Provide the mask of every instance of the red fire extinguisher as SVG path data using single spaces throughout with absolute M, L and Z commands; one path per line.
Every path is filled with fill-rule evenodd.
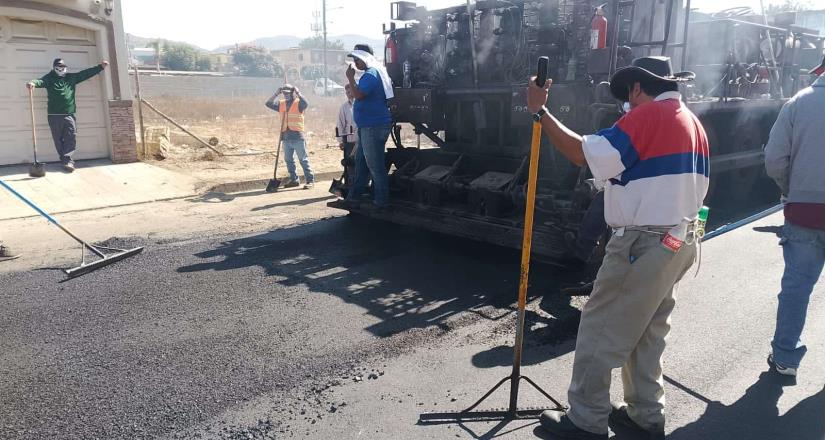
M 604 16 L 603 5 L 596 8 L 594 17 L 591 22 L 591 34 L 590 49 L 604 49 L 606 46 L 607 24 L 607 20 Z

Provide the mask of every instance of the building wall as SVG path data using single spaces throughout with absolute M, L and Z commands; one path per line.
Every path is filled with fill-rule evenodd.
M 35 21 L 40 20 L 64 23 L 94 32 L 100 61 L 106 58 L 110 63 L 110 68 L 103 74 L 105 79 L 105 93 L 108 103 L 105 113 L 119 115 L 123 112 L 112 108 L 120 108 L 118 101 L 130 101 L 132 96 L 128 72 L 128 61 L 120 0 L 1 0 L 0 5 L 0 15 L 6 15 Z M 111 156 L 114 161 L 122 162 L 126 160 L 134 159 L 135 155 L 128 152 L 136 149 L 134 142 L 131 147 L 122 143 L 130 139 L 119 137 L 115 143 L 115 134 L 129 128 L 119 125 L 126 123 L 124 118 L 109 117 L 109 129 L 111 145 Z M 106 11 L 110 5 L 112 10 Z
M 109 116 L 112 129 L 112 160 L 116 163 L 125 163 L 137 161 L 135 120 L 133 108 L 133 102 L 130 100 L 111 100 L 109 103 Z

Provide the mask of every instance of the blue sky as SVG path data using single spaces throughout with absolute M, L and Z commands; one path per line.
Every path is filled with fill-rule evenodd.
M 156 37 L 189 42 L 208 49 L 213 49 L 219 46 L 252 40 L 260 37 L 280 35 L 311 36 L 312 12 L 321 9 L 321 0 L 243 0 L 221 1 L 189 0 L 122 0 L 123 13 L 127 32 L 144 37 Z M 330 35 L 359 34 L 378 39 L 382 38 L 380 25 L 389 20 L 389 0 L 327 0 Z M 759 11 L 759 0 L 692 0 L 692 6 L 710 12 L 736 6 L 750 6 Z M 463 0 L 419 0 L 417 4 L 433 8 L 462 4 Z M 814 4 L 825 0 L 812 0 Z M 766 6 L 769 2 L 778 0 L 765 0 Z

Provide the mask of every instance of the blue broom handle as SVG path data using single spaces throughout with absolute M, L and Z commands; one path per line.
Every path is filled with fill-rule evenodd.
M 1 179 L 0 180 L 0 186 L 2 186 L 41 215 L 42 216 L 55 225 L 60 226 L 58 222 L 51 216 L 21 194 L 14 189 Z
M 54 218 L 7 184 L 0 178 L 0 186 L 2 186 L 45 218 L 72 238 L 79 243 L 87 247 L 100 256 L 103 257 L 103 255 L 93 247 L 88 244 L 73 233 L 64 227 Z

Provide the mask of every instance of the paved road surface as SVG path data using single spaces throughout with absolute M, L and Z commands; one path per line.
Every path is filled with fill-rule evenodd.
M 389 225 L 336 218 L 253 236 L 153 243 L 142 256 L 65 284 L 55 269 L 0 275 L 0 439 L 179 438 L 492 438 L 534 438 L 536 425 L 524 422 L 510 425 L 418 426 L 419 411 L 459 408 L 507 373 L 518 256 L 516 252 Z M 825 439 L 825 339 L 825 308 L 820 285 L 810 313 L 809 353 L 798 384 L 790 387 L 763 374 L 782 264 L 772 227 L 781 222 L 781 214 L 759 223 L 760 231 L 747 228 L 706 243 L 700 277 L 683 282 L 666 363 L 672 439 Z M 571 348 L 582 298 L 570 299 L 557 295 L 559 283 L 573 279 L 546 266 L 534 267 L 525 371 L 563 400 L 572 360 Z M 542 403 L 536 396 L 525 396 L 525 402 Z

